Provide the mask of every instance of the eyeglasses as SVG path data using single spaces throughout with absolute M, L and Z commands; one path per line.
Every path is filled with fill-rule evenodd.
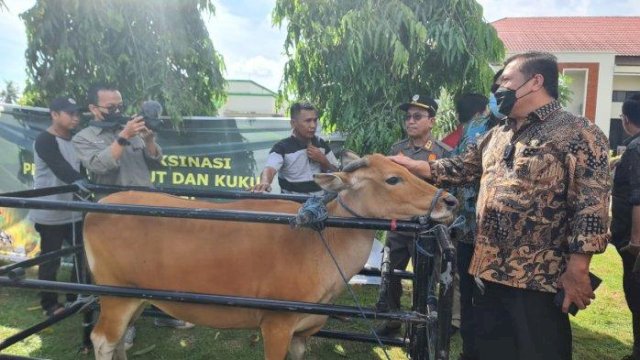
M 95 106 L 100 108 L 105 109 L 110 113 L 120 113 L 124 112 L 124 104 L 122 103 L 118 104 L 110 105 L 106 107 L 104 107 L 99 105 L 95 105 Z
M 405 116 L 405 121 L 409 121 L 412 119 L 417 122 L 418 121 L 419 121 L 423 118 L 427 118 L 431 117 L 429 115 L 424 113 L 417 112 L 415 113 L 407 113 Z

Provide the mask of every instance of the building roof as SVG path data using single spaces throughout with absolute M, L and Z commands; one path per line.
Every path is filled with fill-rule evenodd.
M 552 52 L 601 52 L 614 53 L 620 56 L 640 56 L 640 17 L 523 17 L 519 18 L 503 18 L 492 23 L 509 53 L 517 53 L 534 50 Z
M 258 83 L 252 80 L 242 79 L 227 79 L 227 95 L 241 95 L 268 96 L 275 97 L 277 94 L 273 91 Z

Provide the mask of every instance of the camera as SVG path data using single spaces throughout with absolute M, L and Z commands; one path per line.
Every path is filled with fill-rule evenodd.
M 162 124 L 162 120 L 159 118 L 163 110 L 162 106 L 159 102 L 152 100 L 143 102 L 138 115 L 143 117 L 146 127 L 154 131 L 160 128 Z M 128 115 L 122 114 L 115 114 L 110 116 L 108 121 L 110 122 L 119 124 L 123 126 L 127 124 L 127 122 L 134 118 L 135 116 Z
M 145 122 L 145 126 L 150 129 L 155 131 L 162 125 L 162 121 L 160 118 L 163 110 L 162 106 L 159 102 L 152 100 L 147 101 L 143 102 L 139 115 L 143 116 Z

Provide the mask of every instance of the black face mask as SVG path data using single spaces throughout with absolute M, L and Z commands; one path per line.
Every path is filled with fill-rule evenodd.
M 504 87 L 498 88 L 494 95 L 495 96 L 498 108 L 498 111 L 502 114 L 509 116 L 518 99 L 528 95 L 533 92 L 530 92 L 518 98 L 516 95 L 516 92 L 531 80 L 534 77 L 531 77 L 515 90 Z
M 104 121 L 111 122 L 111 123 L 124 125 L 128 121 L 127 117 L 123 116 L 120 112 L 109 112 L 107 113 L 103 113 L 103 117 Z
M 131 119 L 125 115 L 124 117 L 120 111 L 109 111 L 106 113 L 102 113 L 103 121 L 92 120 L 89 124 L 97 127 L 104 128 L 115 128 L 120 126 L 124 126 Z

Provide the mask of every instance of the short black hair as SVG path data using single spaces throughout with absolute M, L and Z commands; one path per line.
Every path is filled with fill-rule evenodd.
M 512 56 L 505 61 L 504 65 L 506 66 L 510 63 L 517 60 L 521 60 L 519 70 L 526 78 L 530 78 L 537 74 L 542 75 L 544 79 L 543 86 L 547 93 L 549 95 L 555 99 L 558 99 L 559 95 L 558 87 L 559 75 L 557 59 L 553 54 L 545 52 L 528 52 Z
M 628 120 L 636 126 L 640 126 L 640 100 L 635 100 L 640 98 L 640 96 L 633 96 L 625 101 L 622 106 L 622 113 L 626 116 Z
M 296 102 L 291 105 L 290 110 L 290 117 L 292 120 L 297 118 L 301 111 L 305 110 L 310 111 L 315 111 L 317 114 L 317 110 L 311 103 L 307 102 Z
M 464 124 L 468 122 L 472 119 L 474 115 L 480 112 L 484 112 L 489 101 L 487 97 L 483 95 L 475 93 L 467 93 L 459 97 L 455 102 L 455 107 L 458 114 L 458 119 L 460 123 Z
M 495 94 L 495 93 L 500 86 L 500 85 L 501 84 L 497 83 L 504 70 L 504 68 L 501 68 L 495 73 L 493 77 L 493 81 L 491 85 L 491 93 Z
M 118 89 L 114 86 L 110 84 L 104 83 L 96 83 L 90 86 L 87 94 L 87 98 L 88 104 L 97 105 L 98 103 L 98 93 L 101 91 L 117 91 Z

